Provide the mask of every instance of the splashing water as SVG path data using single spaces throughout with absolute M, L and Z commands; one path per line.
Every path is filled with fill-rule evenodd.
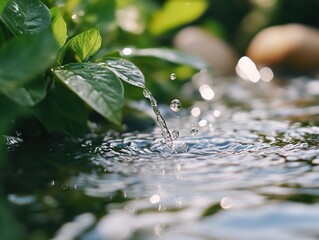
M 155 99 L 150 91 L 150 90 L 145 87 L 143 89 L 143 93 L 145 97 L 149 99 L 153 110 L 156 116 L 157 123 L 158 123 L 161 129 L 161 132 L 165 143 L 169 143 L 173 142 L 173 140 L 170 132 L 163 117 L 162 116 L 159 110 L 156 99 Z
M 175 141 L 179 136 L 179 131 L 177 130 L 173 130 L 172 132 L 172 136 Z
M 178 137 L 174 131 L 173 136 L 173 138 L 168 128 L 166 123 L 159 110 L 156 99 L 153 96 L 149 89 L 147 89 L 144 85 L 143 90 L 143 95 L 150 100 L 151 105 L 154 112 L 156 116 L 157 123 L 159 124 L 163 138 L 164 138 L 164 142 L 168 148 L 167 150 L 172 152 L 175 153 L 183 153 L 188 151 L 188 146 L 185 142 L 181 141 L 173 141 Z M 180 103 L 178 99 L 179 105 L 180 108 Z

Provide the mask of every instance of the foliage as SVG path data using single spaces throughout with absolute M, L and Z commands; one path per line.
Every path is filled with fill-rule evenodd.
M 108 1 L 82 1 L 76 0 L 61 1 L 17 0 L 10 0 L 0 4 L 1 43 L 0 54 L 0 98 L 5 99 L 3 109 L 21 109 L 12 113 L 6 110 L 0 115 L 0 135 L 8 133 L 7 122 L 26 114 L 35 120 L 41 122 L 47 131 L 53 133 L 60 133 L 75 137 L 80 136 L 89 131 L 88 122 L 93 112 L 99 114 L 115 127 L 121 130 L 122 110 L 125 103 L 123 81 L 130 92 L 137 92 L 127 85 L 143 87 L 145 83 L 144 75 L 136 65 L 122 58 L 126 54 L 121 55 L 108 49 L 103 45 L 103 41 L 109 42 L 118 30 L 111 27 L 116 21 L 117 6 L 125 8 L 133 3 L 129 1 Z M 154 57 L 177 63 L 192 65 L 196 68 L 204 66 L 202 61 L 169 49 L 162 50 L 156 49 L 138 49 L 130 56 L 132 60 L 143 57 Z M 175 19 L 170 26 L 158 23 L 154 24 L 157 20 L 153 19 L 150 25 L 154 32 L 162 32 L 198 18 L 206 8 L 206 1 L 199 1 L 196 13 L 191 16 Z M 180 7 L 178 1 L 173 1 L 163 8 L 162 14 Z M 127 93 L 127 97 L 135 95 Z M 102 9 L 108 9 L 106 13 Z
M 277 13 L 282 7 L 287 5 L 287 0 L 278 0 L 272 5 L 264 5 L 258 2 L 230 0 L 226 3 L 222 1 L 192 0 L 184 2 L 179 0 L 158 1 L 138 0 L 98 0 L 94 1 L 78 0 L 3 0 L 0 4 L 0 95 L 4 109 L 17 109 L 13 111 L 5 110 L 0 116 L 0 135 L 8 131 L 8 122 L 26 114 L 41 122 L 47 131 L 65 134 L 75 137 L 89 131 L 88 121 L 92 120 L 92 113 L 98 114 L 114 127 L 121 129 L 122 116 L 126 111 L 122 111 L 126 98 L 141 98 L 140 83 L 147 85 L 159 101 L 169 101 L 168 96 L 173 93 L 178 94 L 184 80 L 188 80 L 195 71 L 207 66 L 202 60 L 171 49 L 159 47 L 168 44 L 172 36 L 180 27 L 193 23 L 201 26 L 233 43 L 240 50 L 257 30 L 272 22 L 281 23 Z M 255 13 L 264 15 L 264 23 L 252 22 L 247 33 L 245 23 Z M 178 73 L 176 82 L 167 81 L 172 72 Z M 292 7 L 297 6 L 298 2 L 290 2 Z M 130 49 L 129 54 L 121 49 Z M 112 66 L 108 65 L 110 61 L 116 63 Z M 145 82 L 144 77 L 153 80 Z M 285 14 L 292 19 L 292 14 Z M 174 97 L 184 98 L 179 95 Z M 232 12 L 232 18 L 228 17 Z M 125 57 L 130 61 L 124 61 Z

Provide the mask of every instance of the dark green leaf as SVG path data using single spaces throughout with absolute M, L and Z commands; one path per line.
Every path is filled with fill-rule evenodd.
M 69 135 L 75 137 L 81 136 L 88 131 L 88 115 L 87 110 L 83 102 L 76 95 L 71 92 L 63 85 L 57 82 L 54 89 L 50 89 L 46 98 L 42 101 L 36 106 L 36 116 L 44 125 L 50 132 L 57 132 Z
M 141 88 L 145 87 L 145 79 L 143 74 L 137 66 L 136 66 L 131 62 L 121 58 L 107 57 L 108 58 L 103 58 L 103 60 L 106 64 L 104 65 L 111 71 L 120 79 L 130 84 Z
M 51 14 L 51 25 L 53 33 L 60 48 L 65 44 L 67 37 L 67 27 L 65 22 L 57 7 L 55 7 L 50 10 Z
M 39 34 L 33 35 L 27 35 L 19 36 L 13 39 L 0 50 L 0 91 L 11 91 L 23 85 L 45 71 L 55 60 L 56 53 L 58 47 L 54 38 L 50 31 L 46 31 Z
M 75 36 L 75 37 L 71 39 L 70 45 L 73 50 L 80 58 L 82 62 L 86 60 L 88 57 L 93 55 L 100 49 L 102 40 L 99 31 L 98 27 L 89 30 L 81 33 Z
M 35 34 L 43 31 L 47 29 L 50 25 L 51 20 L 50 18 L 50 14 L 49 10 L 44 4 L 37 0 L 10 0 L 1 15 L 2 19 L 10 30 L 14 35 L 27 34 Z
M 47 85 L 44 79 L 39 79 L 38 81 L 34 81 L 25 85 L 24 87 L 21 87 L 14 90 L 13 91 L 5 92 L 6 96 L 22 106 L 34 106 L 44 98 L 46 94 L 46 89 Z
M 199 58 L 180 51 L 164 48 L 149 48 L 147 49 L 132 49 L 132 52 L 128 55 L 126 55 L 122 53 L 123 56 L 133 56 L 154 57 L 158 58 L 175 63 L 189 65 L 197 69 L 202 69 L 208 66 L 208 64 L 203 60 Z
M 18 224 L 14 216 L 13 212 L 11 212 L 7 200 L 5 200 L 1 196 L 0 201 L 0 213 L 1 211 L 0 220 L 1 224 L 0 225 L 0 239 L 23 239 L 23 237 L 27 233 L 25 233 L 23 228 L 22 225 Z M 2 189 L 1 192 L 2 194 Z
M 93 109 L 104 117 L 118 126 L 120 126 L 121 120 L 121 110 L 124 101 L 123 90 L 123 86 L 120 80 L 110 70 L 105 67 L 106 63 L 90 63 L 72 63 L 64 66 L 58 69 L 54 70 L 55 75 L 61 80 Z

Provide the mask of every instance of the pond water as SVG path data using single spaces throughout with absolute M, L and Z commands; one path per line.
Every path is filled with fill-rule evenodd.
M 169 152 L 162 143 L 162 137 L 159 127 L 146 131 L 120 133 L 110 131 L 102 135 L 90 135 L 83 139 L 60 142 L 48 141 L 30 142 L 26 139 L 21 143 L 11 138 L 8 148 L 9 154 L 5 174 L 5 190 L 10 206 L 28 234 L 29 239 L 81 239 L 85 240 L 114 239 L 246 239 L 319 239 L 319 150 L 318 146 L 319 132 L 318 122 L 319 110 L 317 97 L 319 81 L 301 78 L 291 79 L 283 85 L 259 82 L 255 84 L 243 82 L 235 79 L 215 81 L 213 101 L 198 101 L 192 108 L 174 112 L 167 106 L 160 106 L 170 130 L 179 130 L 178 143 L 186 142 L 189 150 L 178 154 Z

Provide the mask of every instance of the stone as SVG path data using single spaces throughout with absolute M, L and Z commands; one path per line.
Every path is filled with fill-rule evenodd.
M 198 57 L 204 60 L 211 65 L 215 73 L 221 75 L 229 75 L 234 74 L 235 67 L 238 60 L 238 58 L 234 50 L 225 42 L 216 36 L 209 32 L 199 27 L 191 26 L 192 27 L 187 27 L 179 31 L 176 35 L 174 39 L 174 46 L 178 49 Z
M 288 25 L 273 26 L 260 31 L 252 40 L 247 49 L 247 56 L 253 60 L 256 64 L 287 69 L 295 71 L 304 71 L 315 70 L 319 68 L 319 32 L 317 29 L 298 24 L 286 24 Z

